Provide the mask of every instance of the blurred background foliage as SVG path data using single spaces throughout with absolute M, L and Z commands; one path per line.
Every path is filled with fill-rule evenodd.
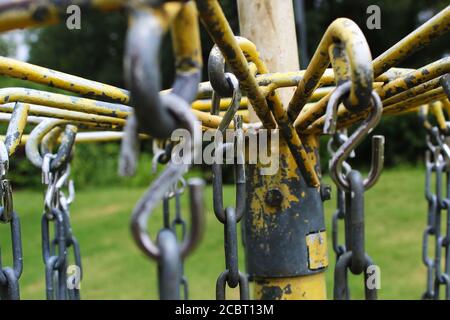
M 122 61 L 127 23 L 126 16 L 122 13 L 112 13 L 104 14 L 82 12 L 82 30 L 68 30 L 64 24 L 27 31 L 27 44 L 29 48 L 29 62 L 94 80 L 124 88 Z M 361 1 L 347 0 L 305 0 L 308 58 L 312 55 L 328 25 L 337 17 L 347 17 L 355 21 L 361 28 L 366 36 L 374 58 L 380 54 L 447 5 L 450 1 L 442 0 L 365 0 Z M 147 185 L 150 177 L 150 157 L 147 152 L 141 160 L 137 176 L 130 179 L 118 178 L 117 171 L 119 144 L 115 143 L 77 145 L 73 169 L 75 180 L 78 187 L 93 185 L 97 186 L 117 184 L 134 185 Z M 406 116 L 385 118 L 373 133 L 386 135 L 386 165 L 391 166 L 406 163 L 415 164 L 421 161 L 424 150 L 424 133 L 415 114 Z M 434 42 L 431 46 L 415 54 L 399 66 L 403 67 L 417 68 L 449 54 L 449 34 Z M 31 186 L 40 184 L 40 172 L 25 160 L 23 149 L 17 155 L 10 171 L 15 187 Z M 167 36 L 161 49 L 161 62 L 164 88 L 170 87 L 174 73 L 170 36 Z M 381 9 L 381 30 L 370 30 L 366 29 L 367 7 L 373 4 L 379 5 Z M 222 0 L 221 3 L 234 31 L 238 34 L 238 19 L 235 0 Z M 54 89 L 18 80 L 1 77 L 0 87 L 29 87 L 54 91 Z M 358 159 L 360 166 L 370 160 L 370 142 L 366 141 L 358 150 Z M 210 38 L 202 27 L 202 39 L 203 55 L 206 60 L 212 45 Z M 0 40 L 0 55 L 13 56 L 16 48 L 11 44 Z M 326 163 L 325 143 L 322 143 L 323 164 Z M 141 147 L 145 150 L 151 150 L 149 143 L 144 143 Z M 207 80 L 205 69 L 202 80 Z M 308 62 L 303 56 L 302 65 Z M 4 133 L 5 125 L 1 127 Z

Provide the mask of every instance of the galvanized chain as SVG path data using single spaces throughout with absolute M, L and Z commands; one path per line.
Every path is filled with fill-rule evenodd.
M 58 169 L 54 170 L 51 169 L 51 162 L 56 156 L 50 153 L 46 153 L 43 158 L 42 171 L 42 183 L 48 186 L 45 195 L 44 211 L 41 222 L 42 250 L 46 273 L 46 299 L 51 300 L 55 299 L 62 300 L 80 300 L 80 285 L 83 275 L 80 249 L 77 239 L 74 237 L 70 221 L 70 213 L 69 208 L 75 197 L 75 193 L 73 181 L 69 179 L 70 175 L 70 165 L 68 162 Z M 69 264 L 68 251 L 72 248 L 74 264 Z M 50 224 L 53 224 L 53 239 L 51 236 Z M 65 186 L 68 190 L 68 195 L 62 190 Z
M 345 250 L 339 256 L 336 261 L 334 279 L 334 299 L 340 300 L 344 299 L 346 300 L 350 299 L 350 294 L 348 286 L 347 274 L 348 270 L 355 275 L 359 275 L 364 273 L 364 280 L 365 296 L 367 300 L 372 300 L 377 299 L 377 289 L 368 287 L 368 280 L 369 275 L 368 270 L 369 266 L 373 265 L 373 261 L 365 251 L 364 216 L 364 187 L 363 180 L 359 171 L 351 170 L 346 176 L 350 186 L 350 190 L 345 192 L 345 206 L 346 210 L 344 219 L 345 223 Z
M 215 146 L 216 160 L 212 165 L 213 179 L 213 194 L 214 212 L 216 217 L 224 226 L 224 240 L 225 262 L 226 270 L 219 275 L 216 284 L 216 300 L 225 300 L 226 283 L 231 288 L 235 288 L 239 286 L 240 292 L 240 300 L 249 300 L 249 291 L 247 275 L 239 270 L 238 261 L 238 239 L 237 234 L 238 224 L 242 218 L 245 208 L 245 171 L 242 148 L 237 147 L 242 141 L 243 137 L 242 130 L 242 121 L 239 116 L 235 117 L 236 131 L 241 133 L 236 134 L 234 142 L 226 142 Z M 234 150 L 234 165 L 236 201 L 235 207 L 228 206 L 224 209 L 223 205 L 222 163 L 217 159 L 222 159 L 224 151 L 229 153 L 229 150 Z
M 332 246 L 336 256 L 336 260 L 344 253 L 346 252 L 345 244 L 339 244 L 339 220 L 344 221 L 346 209 L 345 204 L 345 191 L 336 185 L 336 209 L 332 216 L 332 223 L 331 227 L 332 231 Z M 327 147 L 328 152 L 330 156 L 330 162 L 335 153 L 335 152 L 348 138 L 346 129 L 335 132 L 328 142 Z M 343 166 L 344 171 L 345 169 L 345 174 L 347 174 L 352 170 L 350 164 L 344 161 Z M 354 152 L 349 156 L 354 158 Z
M 427 269 L 426 290 L 422 296 L 423 299 L 439 299 L 441 286 L 445 288 L 445 298 L 450 300 L 450 252 L 449 248 L 450 234 L 450 157 L 447 149 L 449 145 L 449 136 L 439 132 L 437 127 L 428 128 L 426 137 L 427 143 L 426 159 L 425 190 L 425 196 L 428 203 L 427 218 L 427 225 L 423 233 L 422 252 L 422 261 Z M 434 253 L 430 254 L 429 244 L 435 245 L 432 249 Z M 435 187 L 431 187 L 434 175 Z M 446 221 L 442 220 L 445 215 Z
M 369 282 L 369 269 L 373 264 L 372 260 L 365 250 L 364 209 L 364 193 L 376 183 L 381 172 L 384 158 L 384 137 L 378 136 L 373 136 L 372 162 L 369 176 L 364 179 L 359 171 L 352 169 L 345 161 L 353 152 L 357 146 L 378 123 L 382 112 L 382 103 L 377 94 L 373 91 L 369 116 L 353 133 L 349 138 L 335 136 L 333 140 L 341 145 L 335 152 L 330 144 L 330 150 L 333 154 L 329 164 L 330 174 L 338 189 L 338 209 L 333 218 L 333 246 L 337 256 L 334 277 L 334 299 L 342 300 L 351 298 L 348 286 L 348 269 L 353 274 L 357 275 L 364 274 L 365 297 L 370 300 L 377 299 L 377 285 Z M 337 107 L 350 90 L 349 82 L 338 86 L 331 96 L 327 108 L 326 121 L 323 132 L 340 135 L 334 132 L 337 113 Z M 338 244 L 337 229 L 337 220 L 343 216 L 345 226 L 345 246 Z
M 12 253 L 13 267 L 3 266 L 0 247 L 0 300 L 20 300 L 19 280 L 21 276 L 23 267 L 22 246 L 20 222 L 19 217 L 13 209 L 12 189 L 9 181 L 6 177 L 9 166 L 9 159 L 7 150 L 3 141 L 0 141 L 0 156 L 1 160 L 0 165 L 0 196 L 1 200 L 0 215 L 0 223 L 10 225 L 10 229 L 12 248 Z
M 182 175 L 173 185 L 169 186 L 162 198 L 163 210 L 163 226 L 158 232 L 156 245 L 158 252 L 150 256 L 158 262 L 158 279 L 159 297 L 163 300 L 188 300 L 189 294 L 188 280 L 184 273 L 184 263 L 186 244 L 191 241 L 192 236 L 197 237 L 198 235 L 187 234 L 187 223 L 182 214 L 181 203 L 181 197 L 184 193 L 186 187 L 189 187 L 191 199 L 191 209 L 194 213 L 192 223 L 197 225 L 195 233 L 202 230 L 202 222 L 196 220 L 197 214 L 201 216 L 200 211 L 202 210 L 199 204 L 203 201 L 195 200 L 202 191 L 194 186 L 200 181 L 193 179 L 186 182 Z M 171 159 L 173 146 L 170 141 L 166 141 L 161 144 L 154 139 L 153 148 L 154 155 L 152 163 L 152 173 L 156 173 L 158 163 L 163 164 L 167 164 Z M 174 200 L 175 204 L 175 213 L 172 218 L 171 214 L 170 204 Z
M 238 243 L 237 234 L 238 224 L 242 218 L 245 210 L 245 195 L 246 189 L 243 141 L 242 116 L 235 116 L 239 108 L 242 95 L 238 80 L 234 74 L 225 72 L 225 60 L 216 45 L 210 52 L 208 63 L 208 72 L 213 90 L 211 106 L 211 115 L 218 115 L 220 110 L 220 101 L 223 96 L 232 95 L 232 100 L 215 133 L 214 161 L 212 165 L 213 203 L 215 216 L 224 226 L 225 271 L 220 274 L 216 282 L 216 300 L 225 300 L 227 283 L 230 288 L 239 287 L 241 300 L 249 300 L 249 293 L 248 276 L 239 270 L 238 261 Z M 223 185 L 222 172 L 224 156 L 226 161 L 230 159 L 234 167 L 236 199 L 235 207 L 228 206 L 224 209 L 223 200 Z M 234 119 L 235 129 L 232 141 L 226 141 L 226 130 Z M 229 157 L 230 150 L 233 156 Z
M 175 215 L 170 225 L 171 228 L 177 236 L 180 244 L 185 238 L 187 233 L 186 230 L 186 221 L 183 217 L 181 208 L 180 197 L 184 192 L 186 185 L 186 181 L 183 179 L 180 180 L 181 185 L 179 184 L 175 186 L 172 197 L 175 197 Z M 184 271 L 184 261 L 185 260 L 181 259 L 180 264 L 180 285 L 183 293 L 182 298 L 184 300 L 189 300 L 189 283 Z M 169 193 L 167 200 L 169 200 L 171 195 Z M 169 214 L 169 210 L 167 213 Z M 168 208 L 168 202 L 167 205 Z
M 168 192 L 164 195 L 163 202 L 163 226 L 160 231 L 165 230 L 171 230 L 177 240 L 177 247 L 185 240 L 187 233 L 187 224 L 182 215 L 181 204 L 181 197 L 184 193 L 187 184 L 184 178 L 182 176 L 177 183 L 172 186 Z M 170 160 L 170 155 L 173 145 L 167 141 L 164 146 L 165 147 L 160 149 L 155 139 L 153 146 L 153 151 L 154 155 L 152 169 L 153 173 L 156 173 L 157 165 L 158 163 L 165 164 Z M 184 273 L 184 259 L 178 258 L 174 260 L 179 262 L 179 271 L 175 278 L 178 279 L 179 283 L 177 287 L 178 297 L 177 299 L 188 300 L 189 298 L 189 286 L 187 278 Z M 175 214 L 172 219 L 171 215 L 170 204 L 172 199 L 174 200 L 175 208 Z M 169 291 L 160 288 L 160 293 Z M 167 268 L 171 269 L 172 267 Z

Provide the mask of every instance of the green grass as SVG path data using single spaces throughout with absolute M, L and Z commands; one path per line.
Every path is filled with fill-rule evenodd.
M 104 188 L 79 191 L 72 207 L 72 224 L 74 232 L 80 243 L 85 275 L 82 284 L 82 299 L 157 299 L 156 269 L 155 263 L 148 261 L 135 246 L 129 234 L 129 217 L 134 205 L 145 190 L 141 188 Z M 423 194 L 424 173 L 422 168 L 396 168 L 384 172 L 378 184 L 366 194 L 366 246 L 368 252 L 381 269 L 382 275 L 382 287 L 378 296 L 383 299 L 419 299 L 424 288 L 425 270 L 421 263 L 421 240 L 426 218 L 426 204 Z M 44 299 L 44 268 L 41 256 L 40 237 L 40 220 L 42 208 L 42 193 L 34 191 L 18 191 L 14 193 L 15 207 L 21 218 L 23 238 L 24 262 L 24 270 L 21 281 L 21 294 L 23 299 Z M 204 239 L 197 251 L 187 259 L 186 271 L 190 284 L 190 294 L 193 299 L 214 299 L 216 277 L 224 270 L 223 233 L 222 225 L 216 220 L 212 211 L 211 189 L 208 188 L 205 195 L 207 202 L 207 229 Z M 7 226 L 0 225 L 0 239 L 4 265 L 10 262 L 9 232 Z M 363 298 L 363 277 L 350 276 L 351 291 L 353 298 Z M 331 267 L 327 271 L 328 291 L 331 298 L 334 258 L 329 241 Z M 334 199 L 326 203 L 327 230 L 330 230 L 330 222 L 335 203 Z M 224 187 L 225 199 L 234 199 L 232 187 Z M 156 213 L 151 219 L 151 225 L 160 225 L 160 214 Z M 226 293 L 231 297 L 237 297 L 236 290 L 230 290 Z M 241 268 L 244 267 L 242 251 L 240 253 Z M 186 198 L 182 202 L 186 206 Z

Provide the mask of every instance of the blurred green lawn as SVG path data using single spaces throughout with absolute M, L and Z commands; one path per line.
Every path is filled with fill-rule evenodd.
M 82 299 L 157 299 L 156 272 L 155 263 L 146 259 L 133 243 L 129 231 L 129 217 L 134 205 L 145 190 L 141 188 L 104 188 L 79 191 L 72 207 L 72 227 L 81 247 L 84 270 L 84 278 L 82 284 Z M 423 194 L 424 172 L 422 168 L 406 168 L 402 167 L 385 171 L 377 185 L 366 194 L 366 246 L 368 252 L 381 269 L 382 275 L 382 287 L 378 296 L 383 299 L 419 299 L 424 288 L 425 270 L 421 262 L 421 240 L 426 218 L 426 204 Z M 14 195 L 15 207 L 21 218 L 23 239 L 24 261 L 24 270 L 21 280 L 21 294 L 23 299 L 44 299 L 44 267 L 41 256 L 40 221 L 42 206 L 42 191 L 16 191 Z M 186 272 L 190 285 L 190 299 L 214 299 L 215 280 L 224 268 L 223 239 L 222 225 L 216 220 L 212 211 L 211 188 L 207 187 L 205 198 L 207 202 L 207 229 L 204 239 L 197 251 L 186 260 Z M 0 224 L 0 243 L 5 266 L 10 262 L 9 231 L 7 226 Z M 363 298 L 362 277 L 351 276 L 351 290 L 353 298 Z M 329 241 L 330 259 L 330 267 L 327 272 L 328 296 L 332 298 L 332 285 L 334 258 Z M 330 238 L 330 223 L 335 204 L 334 198 L 326 203 L 326 217 L 328 234 Z M 225 199 L 234 199 L 232 187 L 225 187 Z M 151 225 L 160 225 L 160 214 L 156 213 L 151 219 Z M 227 293 L 229 297 L 237 297 L 237 292 L 230 289 Z M 244 267 L 242 250 L 239 257 L 242 268 Z M 183 199 L 184 206 L 187 199 Z

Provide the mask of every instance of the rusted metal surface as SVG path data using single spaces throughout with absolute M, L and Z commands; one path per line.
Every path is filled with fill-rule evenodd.
M 25 127 L 27 123 L 27 119 L 29 110 L 29 106 L 25 104 L 16 103 L 12 111 L 4 141 L 9 156 L 12 156 L 14 154 L 21 142 L 21 140 Z
M 113 117 L 125 118 L 130 113 L 131 109 L 129 106 L 82 98 L 37 90 L 24 88 L 4 88 L 0 90 L 0 103 L 2 104 L 16 102 L 28 103 L 62 109 L 98 114 Z
M 247 269 L 251 278 L 255 280 L 258 288 L 256 292 L 263 296 L 263 286 L 277 286 L 271 284 L 273 278 L 281 278 L 304 277 L 308 281 L 306 276 L 323 273 L 328 265 L 328 260 L 326 249 L 325 227 L 320 189 L 308 187 L 299 175 L 299 170 L 294 160 L 288 151 L 288 145 L 280 139 L 279 170 L 273 175 L 264 175 L 260 173 L 261 165 L 247 165 L 247 210 L 245 214 L 245 225 L 244 240 L 246 253 Z M 308 244 L 308 237 L 314 234 L 321 235 L 321 243 L 313 241 Z M 269 195 L 276 192 L 280 196 L 274 197 Z M 325 290 L 322 291 L 321 297 L 325 297 Z M 299 298 L 296 294 L 291 297 Z
M 10 58 L 4 57 L 0 57 L 0 75 L 19 79 L 41 84 L 79 94 L 85 97 L 94 98 L 102 100 L 106 100 L 126 105 L 129 101 L 129 91 L 109 85 L 79 77 L 65 73 L 42 67 Z
M 272 92 L 266 99 L 259 89 L 255 78 L 250 72 L 248 67 L 247 58 L 256 65 L 259 73 L 267 73 L 267 69 L 260 58 L 256 49 L 249 40 L 241 38 L 235 38 L 231 29 L 217 1 L 204 1 L 202 0 L 197 2 L 199 8 L 200 16 L 207 30 L 216 43 L 228 64 L 240 82 L 241 87 L 247 94 L 248 98 L 262 122 L 266 128 L 274 128 L 273 124 L 272 115 L 274 117 L 282 135 L 288 144 L 290 152 L 292 153 L 302 173 L 302 175 L 309 185 L 317 187 L 321 184 L 315 170 L 315 165 L 308 154 L 308 150 L 304 147 L 288 118 L 287 114 L 275 92 Z
M 319 81 L 330 62 L 329 51 L 332 45 L 340 45 L 345 53 L 348 59 L 352 82 L 352 88 L 348 102 L 353 108 L 360 108 L 368 104 L 372 90 L 373 74 L 371 63 L 372 58 L 368 44 L 361 30 L 352 20 L 341 18 L 336 20 L 329 26 L 322 39 L 312 58 L 304 76 L 300 82 L 289 105 L 288 109 L 289 117 L 293 123 L 313 92 L 317 88 Z

